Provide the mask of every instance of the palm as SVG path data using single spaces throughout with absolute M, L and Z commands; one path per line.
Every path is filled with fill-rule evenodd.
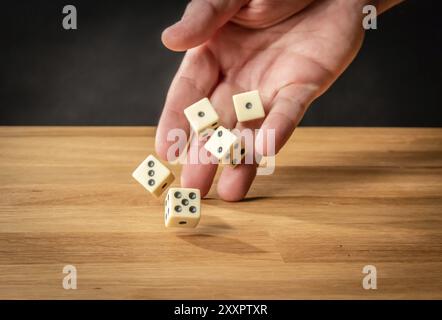
M 227 127 L 276 128 L 276 150 L 283 145 L 303 115 L 306 107 L 318 96 L 329 87 L 350 62 L 358 50 L 363 38 L 363 32 L 360 26 L 360 17 L 335 0 L 319 1 L 285 21 L 265 29 L 250 29 L 228 22 L 205 44 L 189 51 L 184 62 L 173 83 L 166 104 L 171 105 L 170 111 L 179 118 L 175 120 L 164 120 L 167 109 L 161 119 L 159 131 L 169 128 L 180 127 L 188 129 L 188 125 L 179 110 L 205 95 L 209 97 L 220 115 L 222 124 Z M 221 196 L 228 200 L 238 200 L 244 196 L 253 180 L 256 169 L 254 165 L 242 165 L 234 169 L 226 168 L 220 178 L 218 189 Z M 259 89 L 267 115 L 265 121 L 253 121 L 243 124 L 237 123 L 231 100 L 232 94 L 255 89 Z M 183 167 L 182 185 L 201 188 L 203 194 L 208 192 L 217 168 L 212 165 L 187 165 Z M 160 147 L 158 151 L 164 155 L 164 148 Z M 191 90 L 194 94 L 189 96 Z
M 349 17 L 349 13 L 335 1 L 324 1 L 273 27 L 261 30 L 247 29 L 231 23 L 224 26 L 217 35 L 206 44 L 218 63 L 219 71 L 223 76 L 219 84 L 227 84 L 232 87 L 234 91 L 252 89 L 259 89 L 263 96 L 266 106 L 272 106 L 272 98 L 276 98 L 280 90 L 291 85 L 296 85 L 317 87 L 322 91 L 337 77 L 348 64 L 356 53 L 362 40 L 363 32 L 360 23 L 359 16 Z

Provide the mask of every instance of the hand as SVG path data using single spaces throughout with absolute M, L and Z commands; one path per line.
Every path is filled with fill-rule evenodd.
M 362 7 L 366 2 L 362 0 L 318 0 L 314 1 L 276 0 L 228 1 L 218 0 L 198 0 L 191 3 L 180 22 L 164 31 L 163 43 L 172 50 L 188 50 L 169 90 L 157 132 L 156 141 L 156 151 L 164 159 L 170 144 L 165 140 L 170 129 L 181 128 L 189 132 L 189 126 L 183 112 L 186 107 L 204 97 L 208 96 L 220 116 L 222 126 L 229 128 L 262 128 L 255 140 L 255 147 L 259 150 L 266 150 L 265 130 L 274 128 L 276 137 L 276 153 L 280 150 L 302 118 L 309 105 L 329 87 L 351 62 L 362 44 L 364 33 L 362 26 Z M 235 168 L 225 167 L 219 179 L 217 188 L 220 198 L 229 201 L 241 200 L 247 193 L 256 175 L 256 164 L 241 164 Z M 245 123 L 237 123 L 231 95 L 255 89 L 259 89 L 266 113 L 266 118 Z M 199 188 L 203 196 L 209 191 L 217 169 L 217 165 L 185 164 L 182 171 L 181 182 L 183 187 Z

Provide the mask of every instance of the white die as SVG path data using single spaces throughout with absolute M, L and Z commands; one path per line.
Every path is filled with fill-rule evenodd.
M 200 189 L 184 188 L 169 188 L 165 201 L 165 210 L 164 215 L 166 227 L 178 227 L 193 228 L 197 226 L 201 217 L 200 194 Z
M 235 167 L 240 164 L 242 160 L 245 156 L 245 148 L 244 144 L 241 139 L 239 139 L 240 141 L 235 142 L 232 147 L 230 152 L 226 154 L 222 160 L 222 164 L 227 164 L 232 166 Z
M 151 193 L 157 197 L 161 196 L 161 195 L 174 180 L 175 178 L 171 171 L 156 158 L 152 155 L 149 155 L 135 170 L 132 174 L 133 178 L 135 179 L 145 188 Z
M 208 151 L 220 161 L 227 156 L 226 155 L 231 153 L 232 148 L 235 144 L 240 142 L 238 137 L 227 129 L 221 126 L 219 126 L 209 139 L 203 147 Z
M 207 97 L 193 104 L 184 110 L 184 113 L 193 131 L 198 134 L 204 137 L 208 135 L 210 129 L 215 129 L 218 125 L 219 121 L 219 117 L 214 108 Z
M 258 90 L 241 93 L 233 96 L 233 102 L 238 122 L 244 122 L 261 118 L 265 117 L 265 113 L 259 94 Z

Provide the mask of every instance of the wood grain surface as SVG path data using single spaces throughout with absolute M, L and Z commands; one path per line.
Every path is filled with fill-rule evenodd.
M 368 299 L 442 299 L 442 129 L 396 128 L 299 128 L 277 158 L 277 167 L 274 175 L 258 177 L 245 201 L 229 204 L 218 199 L 214 188 L 203 202 L 201 223 L 195 230 L 175 231 L 164 228 L 162 203 L 150 196 L 131 176 L 132 171 L 149 153 L 153 153 L 155 128 L 137 127 L 0 127 L 0 299 L 41 299 L 52 298 L 75 299 L 105 298 L 160 299 L 226 299 L 244 298 L 295 299 L 345 298 Z M 73 264 L 78 272 L 78 290 L 66 290 L 62 288 L 63 266 Z M 363 266 L 376 265 L 378 275 L 377 290 L 362 289 Z M 172 167 L 179 178 L 179 166 Z

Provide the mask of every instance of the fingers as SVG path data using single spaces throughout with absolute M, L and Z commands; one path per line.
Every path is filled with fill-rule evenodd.
M 220 198 L 226 201 L 240 201 L 246 196 L 257 174 L 257 163 L 252 163 L 248 164 L 242 163 L 235 167 L 227 166 L 224 167 L 219 179 L 217 187 L 217 191 Z M 255 162 L 253 146 L 254 136 L 254 130 L 260 127 L 262 121 L 256 120 L 257 121 L 252 121 L 245 124 L 239 123 L 237 124 L 236 128 L 241 131 L 244 138 L 252 140 L 248 145 L 246 141 L 246 158 L 243 160 L 249 160 L 249 156 Z M 250 130 L 248 135 L 244 130 Z
M 220 198 L 226 201 L 239 201 L 243 199 L 246 195 L 255 177 L 256 177 L 257 167 L 255 164 L 241 164 L 234 168 L 228 166 L 224 167 L 223 171 L 219 179 L 217 187 L 217 191 Z
M 189 138 L 189 124 L 183 112 L 183 110 L 192 104 L 205 97 L 210 95 L 218 80 L 218 64 L 208 49 L 199 47 L 188 51 L 185 56 L 181 65 L 169 89 L 163 111 L 158 126 L 156 137 L 156 149 L 157 153 L 162 159 L 167 160 L 167 152 L 169 148 L 174 142 L 172 141 L 167 141 L 167 136 L 171 129 L 183 129 Z
M 287 141 L 293 132 L 295 128 L 299 123 L 308 107 L 319 93 L 318 87 L 314 86 L 292 84 L 280 90 L 273 100 L 270 111 L 263 123 L 257 135 L 255 143 L 255 148 L 259 154 L 266 156 L 271 156 L 277 153 Z
M 241 92 L 241 89 L 233 84 L 226 82 L 221 82 L 215 89 L 210 99 L 219 116 L 221 120 L 221 125 L 227 128 L 234 128 L 237 122 L 236 115 L 233 106 L 232 96 L 237 92 Z
M 296 1 L 279 1 L 277 4 L 271 1 L 266 2 L 264 1 L 251 1 L 248 6 L 243 7 L 232 20 L 234 22 L 240 25 L 250 28 L 266 28 L 275 25 L 280 22 L 297 13 L 305 8 L 315 0 L 298 0 Z
M 165 30 L 162 35 L 162 40 L 165 46 L 170 49 L 176 51 L 183 51 L 198 46 L 206 41 L 223 25 L 233 16 L 239 11 L 242 6 L 248 2 L 247 0 L 194 0 L 189 3 L 181 20 L 176 23 Z
M 307 108 L 317 95 L 319 91 L 317 87 L 313 86 L 299 85 L 290 85 L 280 90 L 276 96 L 271 102 L 270 111 L 266 118 L 261 125 L 259 121 L 247 123 L 247 127 L 253 129 L 261 127 L 255 140 L 255 149 L 261 154 L 267 156 L 272 155 L 267 152 L 273 149 L 268 149 L 268 145 L 273 145 L 276 154 L 289 138 L 295 128 L 302 118 Z M 218 182 L 217 190 L 219 195 L 223 200 L 230 201 L 238 201 L 244 199 L 256 176 L 257 170 L 257 163 L 252 164 L 241 164 L 234 168 L 226 166 L 223 170 Z M 273 136 L 267 134 L 269 129 L 274 130 L 274 142 L 267 139 Z M 245 124 L 238 124 L 238 129 L 243 130 Z
M 209 191 L 215 176 L 218 164 L 217 166 L 215 159 L 211 156 L 212 161 L 204 161 L 209 159 L 208 155 L 210 155 L 203 147 L 206 141 L 207 140 L 198 141 L 198 139 L 194 139 L 189 150 L 187 160 L 183 167 L 181 175 L 181 185 L 184 187 L 200 189 L 201 195 L 205 196 Z M 231 100 L 233 90 L 232 86 L 227 83 L 219 83 L 210 98 L 212 104 L 220 117 L 220 123 L 227 128 L 231 128 L 235 126 L 236 120 Z
M 199 140 L 197 136 L 195 136 L 190 145 L 186 163 L 183 166 L 181 174 L 181 186 L 185 188 L 195 188 L 199 189 L 202 197 L 204 197 L 209 191 L 216 173 L 217 165 L 215 161 L 209 162 L 210 157 L 203 147 L 205 140 Z M 204 155 L 208 163 L 200 161 Z

